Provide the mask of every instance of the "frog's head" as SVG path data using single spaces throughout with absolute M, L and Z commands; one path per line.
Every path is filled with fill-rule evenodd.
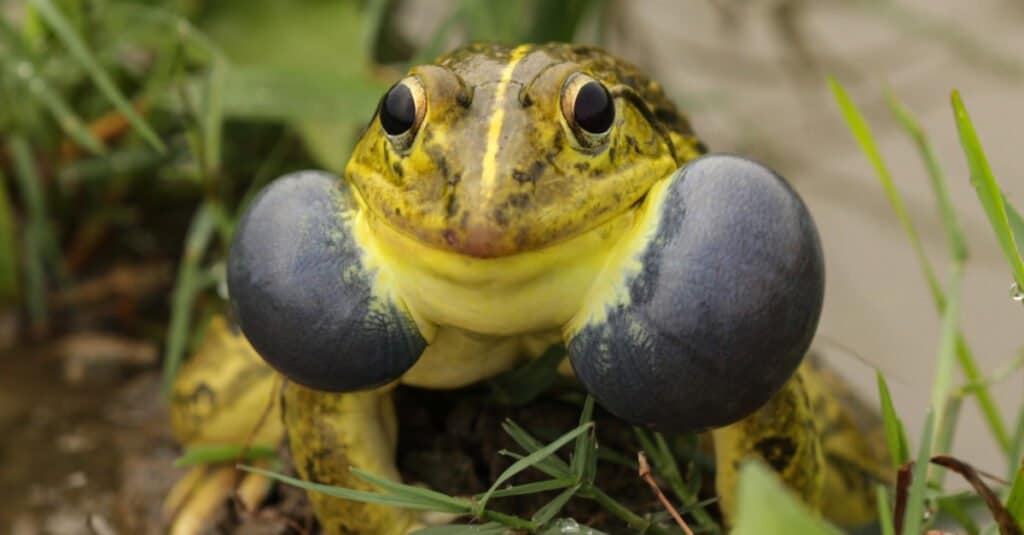
M 584 232 L 630 209 L 651 187 L 697 153 L 696 141 L 656 84 L 639 75 L 632 67 L 586 47 L 558 46 L 508 48 L 483 45 L 459 50 L 430 65 L 415 67 L 386 93 L 346 169 L 346 178 L 353 184 L 374 218 L 427 245 L 467 256 L 489 258 L 538 249 Z

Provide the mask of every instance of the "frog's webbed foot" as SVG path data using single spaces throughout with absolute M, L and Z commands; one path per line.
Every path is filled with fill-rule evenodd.
M 180 370 L 173 386 L 170 415 L 175 436 L 184 446 L 240 446 L 251 445 L 276 446 L 284 437 L 278 404 L 274 401 L 275 384 L 280 378 L 259 357 L 237 329 L 232 329 L 224 318 L 217 316 L 211 322 L 201 345 Z M 195 466 L 172 487 L 163 504 L 163 519 L 173 535 L 193 535 L 206 531 L 221 507 L 232 497 L 236 497 L 246 510 L 255 510 L 267 496 L 272 486 L 271 481 L 263 475 L 240 473 L 231 463 Z
M 709 155 L 694 160 L 652 189 L 638 212 L 636 228 L 622 240 L 578 314 L 566 328 L 567 343 L 576 375 L 601 404 L 623 419 L 662 430 L 695 431 L 732 424 L 765 404 L 789 379 L 801 361 L 815 331 L 822 304 L 824 284 L 823 259 L 815 226 L 802 201 L 781 177 L 757 163 L 731 155 Z

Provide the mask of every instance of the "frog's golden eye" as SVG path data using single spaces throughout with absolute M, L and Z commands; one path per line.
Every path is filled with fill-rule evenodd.
M 561 102 L 562 113 L 580 145 L 587 148 L 596 148 L 605 142 L 615 118 L 615 105 L 612 95 L 602 83 L 585 74 L 577 73 L 568 78 L 563 86 Z
M 424 88 L 416 77 L 408 77 L 395 84 L 385 95 L 380 103 L 378 116 L 382 127 L 387 135 L 399 150 L 404 150 L 410 145 L 422 122 L 426 109 L 426 101 Z

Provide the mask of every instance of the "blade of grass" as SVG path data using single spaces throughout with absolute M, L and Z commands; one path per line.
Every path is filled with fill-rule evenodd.
M 946 296 L 947 305 L 944 311 L 941 326 L 939 348 L 936 363 L 935 375 L 931 392 L 931 404 L 936 428 L 943 429 L 947 404 L 952 388 L 952 380 L 955 352 L 955 345 L 958 328 L 960 301 L 960 291 L 963 275 L 962 267 L 958 263 L 953 267 Z
M 441 506 L 464 511 L 467 505 L 466 501 L 426 488 L 405 484 L 382 477 L 351 466 L 350 471 L 362 479 L 396 496 L 416 497 L 428 502 L 433 502 Z
M 548 523 L 568 502 L 576 493 L 582 485 L 579 483 L 566 489 L 542 507 L 531 517 L 531 521 L 538 526 L 542 526 Z
M 216 221 L 215 206 L 209 202 L 203 202 L 196 211 L 186 235 L 185 247 L 179 267 L 178 274 L 172 296 L 171 315 L 165 348 L 163 374 L 164 392 L 169 396 L 172 390 L 174 380 L 185 353 L 189 331 L 191 327 L 192 307 L 196 295 L 199 289 L 199 264 L 207 248 L 215 229 Z
M 1003 195 L 990 167 L 972 122 L 958 91 L 953 90 L 951 100 L 961 142 L 971 173 L 971 181 L 988 218 L 1005 257 L 1009 263 L 1015 281 L 1019 288 L 1024 288 L 1024 262 L 1010 228 Z
M 173 465 L 178 468 L 191 466 L 199 464 L 233 462 L 241 460 L 277 459 L 276 447 L 270 445 L 262 444 L 254 444 L 248 446 L 214 445 L 189 447 L 181 456 L 174 461 Z
M 155 149 L 161 152 L 165 151 L 166 147 L 154 131 L 136 111 L 119 90 L 114 83 L 58 8 L 49 0 L 30 0 L 30 4 L 47 23 L 69 51 L 82 65 L 100 91 L 127 119 L 138 133 Z
M 578 436 L 575 441 L 573 453 L 570 462 L 570 469 L 576 475 L 578 480 L 584 480 L 584 473 L 591 462 L 591 457 L 596 457 L 596 438 L 594 434 L 594 428 L 592 427 L 590 433 L 584 433 Z M 579 425 L 584 425 L 591 422 L 594 408 L 594 401 L 592 396 L 588 395 L 585 400 L 584 405 L 579 421 Z
M 899 533 L 903 535 L 915 535 L 922 532 L 923 513 L 924 513 L 927 484 L 926 478 L 930 461 L 933 436 L 934 414 L 929 410 L 920 439 L 920 445 L 912 473 L 912 478 L 902 528 Z
M 542 460 L 551 456 L 559 449 L 577 437 L 593 428 L 593 422 L 588 422 L 566 433 L 553 442 L 515 462 L 499 475 L 488 491 L 481 497 L 475 507 L 476 511 L 483 511 L 490 497 L 499 486 L 512 477 Z
M 15 253 L 17 247 L 16 232 L 13 207 L 8 196 L 5 176 L 0 169 L 0 303 L 13 303 L 19 296 L 18 271 Z
M 758 462 L 747 462 L 741 467 L 737 492 L 738 505 L 735 529 L 731 532 L 735 535 L 761 535 L 769 533 L 813 535 L 838 535 L 840 531 L 817 517 L 811 512 L 792 495 L 766 466 Z
M 885 435 L 891 458 L 896 469 L 910 459 L 909 446 L 904 426 L 895 409 L 887 383 L 881 372 L 876 370 L 876 377 L 878 388 Z
M 504 535 L 509 531 L 506 525 L 494 522 L 489 523 L 477 525 L 455 525 L 435 526 L 416 530 L 410 535 Z
M 562 479 L 553 479 L 537 482 L 522 484 L 497 490 L 492 494 L 492 498 L 515 496 L 529 494 L 535 494 L 546 491 L 563 489 L 572 486 L 576 483 L 576 479 L 564 478 Z M 477 500 L 484 494 L 476 494 Z
M 204 150 L 204 174 L 209 181 L 220 173 L 221 159 L 221 147 L 223 135 L 223 109 L 224 87 L 227 67 L 226 61 L 218 57 L 212 61 L 203 101 L 202 131 Z
M 888 169 L 885 165 L 864 116 L 848 96 L 839 82 L 833 78 L 829 78 L 829 84 L 849 129 L 874 168 L 892 208 L 909 239 L 917 257 L 926 282 L 940 315 L 944 315 L 947 304 L 940 284 L 932 266 L 925 253 L 919 236 L 909 216 L 901 197 L 895 187 Z M 1008 451 L 1011 442 L 1000 410 L 987 389 L 979 389 L 974 394 L 985 418 L 986 422 L 1003 452 Z M 972 351 L 962 334 L 958 334 L 956 342 L 956 357 L 964 374 L 970 382 L 982 382 L 983 378 Z
M 5 65 L 5 70 L 9 70 L 14 74 L 14 78 L 20 80 L 28 95 L 37 100 L 50 114 L 64 132 L 79 145 L 95 155 L 103 155 L 108 151 L 101 141 L 96 138 L 82 120 L 70 107 L 64 100 L 57 90 L 52 87 L 45 77 L 39 75 L 34 65 L 23 57 L 10 64 Z
M 882 535 L 895 535 L 895 531 L 893 523 L 892 513 L 888 498 L 888 494 L 885 486 L 881 484 L 876 484 L 876 501 L 878 512 L 879 525 L 881 528 Z
M 19 134 L 13 134 L 8 140 L 8 148 L 14 163 L 16 180 L 28 214 L 28 222 L 24 230 L 23 248 L 26 274 L 26 296 L 29 313 L 32 323 L 36 329 L 43 329 L 47 321 L 48 313 L 48 301 L 46 284 L 47 244 L 53 239 L 40 178 L 36 165 L 32 149 L 27 140 Z
M 1009 494 L 1006 503 L 1006 507 L 1018 524 L 1024 526 L 1024 461 L 1021 461 L 1019 468 L 1013 480 Z
M 521 447 L 529 454 L 534 452 L 544 447 L 544 444 L 531 435 L 512 420 L 506 420 L 503 425 L 503 430 Z M 556 456 L 550 456 L 538 463 L 535 467 L 556 478 L 567 478 L 572 477 L 572 473 L 568 464 L 560 458 Z
M 432 501 L 416 497 L 404 496 L 357 490 L 333 486 L 306 481 L 267 470 L 249 466 L 239 465 L 239 469 L 248 472 L 260 474 L 281 482 L 301 488 L 340 498 L 367 503 L 373 503 L 418 510 L 445 512 L 455 514 L 465 514 L 469 507 L 468 502 L 459 507 L 448 506 Z
M 893 91 L 887 88 L 885 92 L 887 102 L 891 111 L 915 145 L 924 164 L 940 211 L 940 216 L 947 234 L 948 243 L 952 258 L 956 262 L 965 262 L 968 256 L 968 250 L 961 226 L 951 199 L 948 186 L 948 181 L 942 171 L 927 135 L 914 115 L 898 98 Z

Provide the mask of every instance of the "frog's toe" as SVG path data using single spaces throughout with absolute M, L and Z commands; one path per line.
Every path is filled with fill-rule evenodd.
M 577 376 L 600 403 L 615 414 L 634 423 L 667 430 L 698 430 L 723 426 L 743 418 L 765 403 L 795 371 L 810 343 L 821 311 L 824 285 L 823 259 L 815 226 L 804 204 L 782 177 L 757 163 L 731 155 L 709 155 L 695 160 L 652 189 L 640 211 L 635 232 L 626 237 L 591 292 L 583 309 L 566 328 L 567 343 Z
M 278 371 L 304 386 L 327 391 L 344 392 L 380 386 L 396 379 L 416 362 L 427 343 L 402 303 L 396 301 L 388 290 L 381 287 L 374 260 L 355 235 L 357 206 L 346 183 L 324 172 L 299 172 L 278 179 L 262 191 L 241 219 L 228 260 L 228 287 L 243 332 L 263 358 Z

